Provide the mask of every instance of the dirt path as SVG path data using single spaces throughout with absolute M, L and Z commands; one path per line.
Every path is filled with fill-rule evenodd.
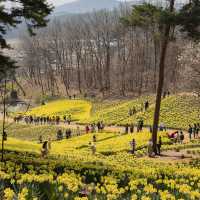
M 160 162 L 175 163 L 187 163 L 193 160 L 194 159 L 200 158 L 200 153 L 188 153 L 188 151 L 195 151 L 200 150 L 200 148 L 196 147 L 197 148 L 189 148 L 181 150 L 178 152 L 173 150 L 163 151 L 160 156 L 151 157 L 153 158 L 147 156 L 141 157 L 143 159 L 152 160 Z
M 85 125 L 81 125 L 74 122 L 73 122 L 69 125 L 63 122 L 59 122 L 61 123 L 58 125 L 52 124 L 49 126 L 61 127 L 66 128 L 77 129 L 78 126 L 81 129 L 79 130 L 85 131 Z M 113 125 L 115 126 L 111 125 L 113 126 L 105 126 L 104 131 L 120 133 L 124 133 L 125 131 L 125 127 L 121 126 L 117 126 Z M 189 142 L 189 136 L 187 132 L 185 131 L 183 131 L 185 138 L 185 142 Z M 13 118 L 7 117 L 6 118 L 6 122 L 9 123 L 14 123 Z M 177 130 L 173 129 L 167 129 L 167 131 L 171 132 L 175 132 Z M 21 121 L 18 123 L 26 125 L 27 124 L 23 121 Z M 2 114 L 0 114 L 0 120 L 4 119 L 3 118 Z M 134 127 L 134 132 L 136 132 L 136 127 Z M 142 128 L 145 130 L 150 130 L 147 128 Z M 41 125 L 35 125 L 38 126 L 43 126 Z M 49 125 L 47 124 L 42 124 L 45 125 Z
M 59 125 L 51 124 L 35 125 L 36 126 L 41 126 L 48 125 L 46 126 L 50 125 L 49 126 L 61 127 L 66 128 L 77 129 L 78 126 L 81 130 L 85 130 L 85 125 L 81 125 L 77 124 L 74 122 L 73 121 L 70 125 L 63 122 L 60 122 Z M 123 133 L 125 129 L 124 127 L 120 126 L 105 126 L 104 131 L 112 132 Z M 6 117 L 6 123 L 15 123 L 12 118 L 8 117 Z M 23 124 L 25 125 L 27 124 L 23 121 L 20 121 L 19 124 Z M 1 113 L 0 116 L 0 120 L 3 120 L 3 117 Z

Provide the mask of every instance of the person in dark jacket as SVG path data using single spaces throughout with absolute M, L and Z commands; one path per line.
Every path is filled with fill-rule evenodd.
M 129 130 L 129 128 L 128 124 L 126 124 L 125 129 L 125 134 L 128 134 Z
M 158 155 L 161 155 L 161 152 L 162 140 L 160 136 L 157 144 L 157 149 Z
M 188 129 L 189 137 L 190 141 L 192 137 L 192 135 L 193 130 L 190 124 Z
M 131 142 L 132 151 L 131 149 L 132 154 L 135 154 L 136 146 L 136 142 L 134 138 Z
M 42 146 L 42 150 L 41 151 L 42 157 L 46 157 L 48 153 L 48 141 L 45 141 Z
M 182 131 L 180 131 L 180 143 L 183 144 L 184 139 L 184 135 Z

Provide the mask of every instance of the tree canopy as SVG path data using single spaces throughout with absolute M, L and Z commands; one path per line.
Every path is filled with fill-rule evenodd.
M 124 24 L 128 26 L 133 26 L 138 27 L 145 28 L 153 26 L 157 26 L 161 32 L 161 34 L 164 29 L 162 28 L 166 25 L 175 26 L 180 27 L 180 30 L 185 33 L 189 37 L 195 40 L 199 40 L 200 38 L 200 32 L 199 28 L 200 24 L 200 1 L 198 0 L 193 0 L 183 6 L 180 10 L 174 9 L 172 13 L 169 9 L 170 8 L 162 8 L 164 7 L 154 5 L 150 3 L 145 3 L 141 5 L 137 5 L 133 6 L 133 9 L 131 15 L 123 18 L 121 19 Z
M 132 14 L 122 19 L 122 22 L 127 26 L 133 26 L 142 28 L 146 29 L 148 27 L 158 27 L 160 37 L 161 45 L 161 52 L 159 66 L 159 73 L 157 89 L 156 102 L 155 110 L 154 115 L 153 132 L 152 137 L 154 149 L 155 154 L 158 151 L 156 146 L 157 142 L 157 135 L 160 112 L 161 101 L 164 83 L 165 71 L 165 66 L 167 51 L 170 39 L 174 37 L 174 31 L 176 27 L 182 32 L 189 38 L 196 41 L 200 39 L 200 0 L 191 0 L 187 3 L 179 10 L 175 8 L 175 0 L 169 0 L 169 5 L 165 8 L 154 5 L 150 3 L 145 3 L 141 5 L 133 6 Z
M 6 35 L 8 30 L 12 28 L 16 28 L 17 26 L 23 22 L 25 22 L 27 26 L 28 32 L 29 32 L 31 36 L 35 35 L 34 30 L 36 28 L 44 27 L 47 25 L 48 21 L 47 16 L 52 12 L 53 8 L 49 3 L 48 5 L 47 0 L 0 0 L 0 49 L 1 47 L 0 55 L 0 59 L 1 63 L 0 68 L 0 79 L 1 81 L 2 77 L 5 77 L 8 72 L 15 70 L 16 66 L 16 63 L 9 56 L 5 56 L 2 51 L 3 49 L 7 48 L 7 49 L 11 48 L 7 43 L 6 39 L 5 38 Z M 16 5 L 14 6 L 8 9 L 5 4 L 9 2 L 13 3 Z

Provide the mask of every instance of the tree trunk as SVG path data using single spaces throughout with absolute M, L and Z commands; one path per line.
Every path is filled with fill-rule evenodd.
M 169 38 L 171 26 L 169 23 L 165 28 L 163 41 L 162 43 L 160 60 L 159 69 L 159 77 L 157 90 L 156 103 L 154 115 L 153 130 L 152 137 L 153 145 L 153 149 L 156 154 L 157 152 L 157 136 L 158 128 L 160 113 L 160 109 L 161 103 L 162 93 L 164 82 L 165 63 L 166 56 L 168 44 L 169 44 Z M 171 0 L 170 3 L 170 12 L 173 12 L 175 0 Z

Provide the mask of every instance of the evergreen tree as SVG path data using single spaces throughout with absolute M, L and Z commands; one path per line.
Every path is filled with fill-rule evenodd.
M 14 71 L 17 67 L 15 61 L 12 60 L 9 56 L 5 56 L 2 51 L 3 49 L 7 49 L 11 48 L 7 43 L 5 37 L 7 33 L 8 30 L 12 28 L 16 28 L 17 26 L 23 22 L 25 22 L 27 26 L 29 32 L 31 36 L 35 35 L 34 31 L 32 31 L 36 28 L 44 27 L 46 26 L 48 21 L 47 17 L 51 12 L 53 8 L 53 7 L 47 3 L 47 0 L 0 0 L 0 49 L 1 47 L 0 56 L 0 81 L 8 75 L 8 73 L 12 74 L 13 76 Z M 16 7 L 6 8 L 6 4 L 10 2 L 14 4 L 15 6 Z
M 156 153 L 157 135 L 159 121 L 161 101 L 162 93 L 164 82 L 165 62 L 167 50 L 169 43 L 171 38 L 174 38 L 174 30 L 176 27 L 181 31 L 185 33 L 188 37 L 196 41 L 200 39 L 200 0 L 190 0 L 190 2 L 184 5 L 180 10 L 176 10 L 175 5 L 175 0 L 169 0 L 169 5 L 165 8 L 154 5 L 150 3 L 145 3 L 142 5 L 138 5 L 133 7 L 132 14 L 122 19 L 122 22 L 127 26 L 131 26 L 140 27 L 145 29 L 153 26 L 156 27 L 159 32 L 161 43 L 161 50 L 159 68 L 159 77 L 157 89 L 156 102 L 154 115 L 153 130 L 152 136 L 154 152 Z

